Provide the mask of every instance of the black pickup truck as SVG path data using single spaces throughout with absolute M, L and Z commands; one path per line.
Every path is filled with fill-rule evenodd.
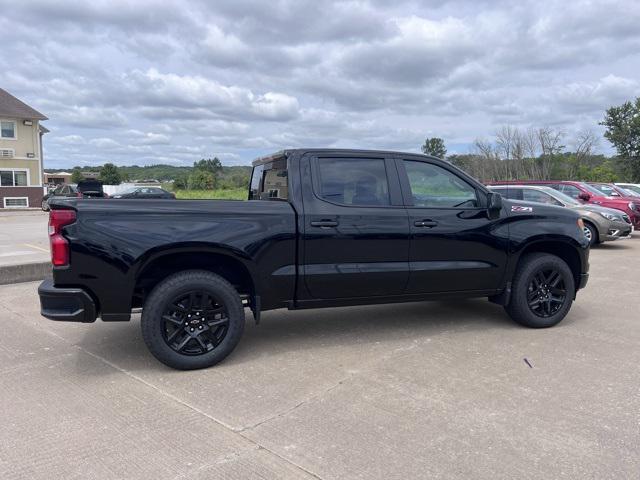
M 129 320 L 134 309 L 142 308 L 141 326 L 144 340 L 155 358 L 176 369 L 193 369 L 215 365 L 233 350 L 242 335 L 247 306 L 258 323 L 262 311 L 283 308 L 296 309 L 416 301 L 463 297 L 486 297 L 503 306 L 514 321 L 529 327 L 552 327 L 566 316 L 578 290 L 587 284 L 589 244 L 577 214 L 568 209 L 505 200 L 449 163 L 429 156 L 381 151 L 298 149 L 280 152 L 254 161 L 248 201 L 197 201 L 151 200 L 146 202 L 73 199 L 51 202 L 49 230 L 54 277 L 39 286 L 42 315 L 53 320 L 84 322 Z

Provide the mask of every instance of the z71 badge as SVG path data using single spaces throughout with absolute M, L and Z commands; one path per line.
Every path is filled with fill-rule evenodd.
M 512 206 L 511 207 L 511 212 L 525 213 L 529 213 L 533 212 L 533 207 L 525 206 L 520 206 L 514 205 Z

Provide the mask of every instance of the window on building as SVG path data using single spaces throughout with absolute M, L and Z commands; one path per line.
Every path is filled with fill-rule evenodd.
M 5 208 L 25 208 L 29 206 L 28 199 L 27 197 L 4 197 L 3 201 Z
M 24 186 L 28 186 L 27 174 L 27 170 L 0 170 L 0 186 L 5 187 Z
M 15 122 L 11 121 L 0 121 L 0 137 L 7 139 L 16 139 L 16 126 Z

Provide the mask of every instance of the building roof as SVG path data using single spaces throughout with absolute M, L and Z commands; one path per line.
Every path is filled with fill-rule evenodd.
M 4 117 L 39 120 L 47 120 L 47 117 L 7 92 L 4 89 L 0 88 L 0 117 Z

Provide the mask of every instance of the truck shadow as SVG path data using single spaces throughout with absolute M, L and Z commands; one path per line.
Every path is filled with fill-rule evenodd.
M 261 324 L 256 326 L 250 313 L 247 309 L 245 332 L 237 348 L 222 364 L 230 366 L 248 362 L 262 362 L 271 358 L 276 366 L 278 357 L 284 357 L 286 353 L 306 352 L 306 354 L 329 355 L 338 347 L 362 349 L 392 347 L 441 334 L 459 331 L 523 328 L 511 321 L 502 308 L 483 299 L 468 299 L 445 302 L 439 301 L 294 311 L 278 310 L 263 313 Z M 90 328 L 77 345 L 127 371 L 167 370 L 147 350 L 140 333 L 139 316 L 134 316 L 131 322 L 112 324 L 101 323 L 99 333 Z

